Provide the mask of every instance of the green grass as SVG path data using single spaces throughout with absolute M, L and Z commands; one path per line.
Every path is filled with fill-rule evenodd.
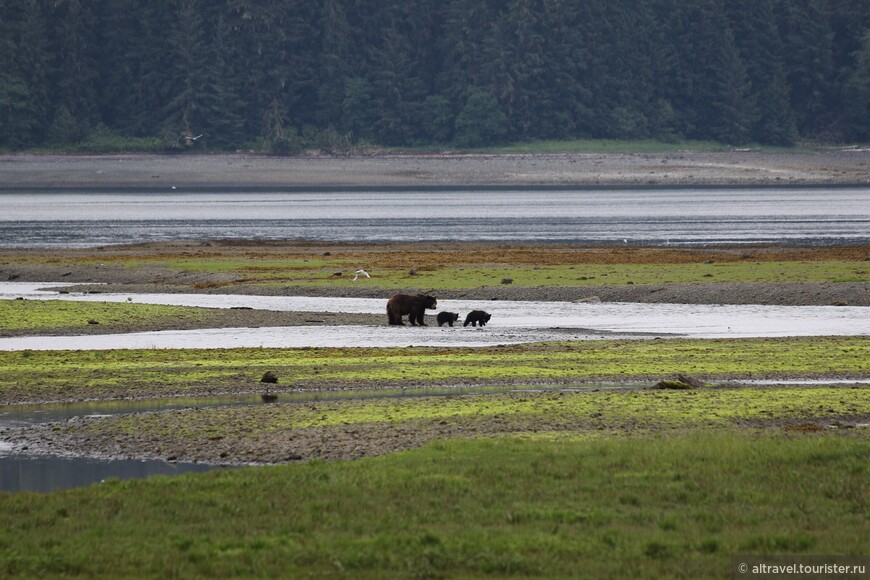
M 399 426 L 413 430 L 415 426 L 434 422 L 459 428 L 499 418 L 499 428 L 508 431 L 594 435 L 631 430 L 648 432 L 704 426 L 727 427 L 739 421 L 763 423 L 772 419 L 802 420 L 870 416 L 870 389 L 826 386 L 802 387 L 780 386 L 764 388 L 722 388 L 693 391 L 617 390 L 578 393 L 540 392 L 407 398 L 385 398 L 247 407 L 194 408 L 169 414 L 149 413 L 112 417 L 85 425 L 71 424 L 57 427 L 56 431 L 76 434 L 86 430 L 87 436 L 111 440 L 116 433 L 133 433 L 139 439 L 151 436 L 159 437 L 153 444 L 170 448 L 192 442 L 207 445 L 210 438 L 217 437 L 242 445 L 247 442 L 255 443 L 261 433 L 286 432 L 287 439 L 292 439 L 291 429 L 299 429 L 383 425 Z
M 354 348 L 145 350 L 0 352 L 0 401 L 43 400 L 79 400 L 116 397 L 179 395 L 204 392 L 215 393 L 258 389 L 263 372 L 272 371 L 279 376 L 279 388 L 328 388 L 351 385 L 358 388 L 384 385 L 413 385 L 470 383 L 515 384 L 534 382 L 567 382 L 640 379 L 656 382 L 681 371 L 709 379 L 726 378 L 870 376 L 870 340 L 866 337 L 816 337 L 777 339 L 656 340 L 592 341 L 521 345 L 475 349 L 419 348 Z
M 439 442 L 418 450 L 352 462 L 296 464 L 124 482 L 115 481 L 46 495 L 32 493 L 0 494 L 0 574 L 6 577 L 85 576 L 217 577 L 221 576 L 389 578 L 394 577 L 582 577 L 595 578 L 730 577 L 730 554 L 867 554 L 869 448 L 866 438 L 825 435 L 777 435 L 717 430 L 704 433 L 694 431 L 654 439 L 622 438 L 559 442 L 509 438 Z
M 587 264 L 574 266 L 500 267 L 479 266 L 441 269 L 432 271 L 419 271 L 416 276 L 409 276 L 406 271 L 378 271 L 376 281 L 379 286 L 390 288 L 410 285 L 437 290 L 448 290 L 500 285 L 503 279 L 510 278 L 513 286 L 527 287 L 550 286 L 573 286 L 592 287 L 606 285 L 623 285 L 627 283 L 643 285 L 732 282 L 838 282 L 870 280 L 870 266 L 865 262 L 742 262 L 711 264 L 666 264 L 662 265 L 630 264 L 613 265 Z M 355 285 L 350 279 L 335 279 L 332 283 L 337 286 Z M 300 282 L 300 285 L 322 283 L 326 276 L 318 280 Z
M 505 266 L 485 265 L 445 267 L 434 269 L 418 269 L 416 275 L 410 275 L 407 268 L 369 268 L 372 279 L 353 281 L 353 273 L 358 265 L 349 263 L 347 259 L 318 260 L 294 260 L 216 259 L 212 260 L 174 260 L 166 264 L 169 269 L 209 273 L 233 273 L 246 283 L 274 285 L 357 287 L 361 285 L 389 288 L 417 287 L 438 290 L 460 289 L 500 285 L 503 278 L 511 278 L 514 286 L 530 287 L 543 286 L 578 286 L 621 285 L 628 283 L 657 285 L 666 284 L 733 282 L 846 282 L 870 280 L 870 267 L 866 261 L 748 261 L 715 263 L 653 264 L 586 264 L 547 266 Z M 139 262 L 127 261 L 126 267 L 135 268 Z
M 124 326 L 186 320 L 190 321 L 203 320 L 209 315 L 207 310 L 196 308 L 126 303 L 108 303 L 53 300 L 49 301 L 31 300 L 1 300 L 0 305 L 0 331 L 23 330 L 55 330 L 62 329 L 72 332 L 97 323 L 104 327 Z

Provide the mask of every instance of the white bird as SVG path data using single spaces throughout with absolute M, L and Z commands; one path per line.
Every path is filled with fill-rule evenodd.
M 364 275 L 367 278 L 371 278 L 371 277 L 364 269 L 360 269 L 355 272 L 355 274 L 356 274 L 353 280 L 356 281 L 359 277 Z

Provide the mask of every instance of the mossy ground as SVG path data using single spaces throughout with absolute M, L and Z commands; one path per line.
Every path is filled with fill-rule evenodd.
M 641 433 L 654 434 L 676 430 L 746 426 L 792 426 L 796 421 L 811 422 L 821 430 L 870 416 L 870 389 L 853 387 L 777 387 L 762 388 L 705 388 L 691 391 L 635 390 L 609 390 L 586 392 L 552 392 L 528 391 L 497 394 L 375 399 L 182 409 L 170 412 L 130 414 L 60 425 L 38 436 L 44 443 L 74 441 L 73 447 L 93 455 L 105 450 L 113 454 L 212 461 L 224 463 L 279 462 L 291 454 L 300 458 L 343 458 L 378 455 L 440 439 L 505 434 L 567 438 Z M 353 444 L 346 447 L 347 434 L 355 434 Z M 317 444 L 318 439 L 332 440 L 332 445 Z
M 275 390 L 362 388 L 456 384 L 527 384 L 536 382 L 571 383 L 598 380 L 651 380 L 651 384 L 680 372 L 711 380 L 729 378 L 870 377 L 870 340 L 866 337 L 813 337 L 776 339 L 646 340 L 596 341 L 516 345 L 475 349 L 451 348 L 353 348 L 142 350 L 0 352 L 0 400 L 5 403 L 155 397 L 202 394 L 260 392 L 262 375 L 269 370 L 279 376 Z
M 187 322 L 203 322 L 214 317 L 212 311 L 196 308 L 125 303 L 109 303 L 54 300 L 50 301 L 28 300 L 0 300 L 0 332 L 25 329 L 33 332 L 63 330 L 71 334 L 94 325 L 99 325 L 109 331 L 115 328 L 126 328 L 172 322 L 177 325 Z

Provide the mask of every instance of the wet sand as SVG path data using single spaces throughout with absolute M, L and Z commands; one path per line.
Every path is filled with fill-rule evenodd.
M 775 153 L 746 151 L 621 154 L 571 153 L 559 154 L 459 154 L 450 152 L 426 154 L 385 154 L 343 157 L 315 156 L 279 157 L 249 154 L 181 155 L 153 155 L 133 154 L 111 155 L 0 155 L 0 191 L 39 189 L 100 189 L 127 188 L 157 191 L 228 188 L 238 191 L 259 189 L 400 187 L 527 186 L 783 185 L 870 185 L 870 149 L 826 149 L 810 151 Z

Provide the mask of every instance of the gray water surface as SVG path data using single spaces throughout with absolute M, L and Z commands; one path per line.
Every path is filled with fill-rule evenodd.
M 649 303 L 588 303 L 516 301 L 440 300 L 438 309 L 464 313 L 477 309 L 489 312 L 493 317 L 485 328 L 437 326 L 430 312 L 428 327 L 393 327 L 385 325 L 312 326 L 183 330 L 80 336 L 35 336 L 0 338 L 0 350 L 80 350 L 170 348 L 312 347 L 367 347 L 434 346 L 475 347 L 546 341 L 668 337 L 703 338 L 734 338 L 802 336 L 870 336 L 870 307 L 830 306 L 728 305 Z M 263 296 L 207 294 L 90 294 L 72 291 L 68 295 L 41 289 L 58 283 L 26 283 L 0 282 L 0 299 L 58 299 L 78 301 L 127 302 L 217 308 L 247 307 L 278 311 L 361 313 L 384 314 L 384 299 L 286 296 Z
M 870 187 L 787 187 L 779 188 L 573 189 L 389 191 L 277 192 L 195 192 L 135 193 L 37 192 L 0 194 L 0 247 L 79 247 L 172 240 L 245 239 L 268 240 L 320 240 L 365 242 L 452 241 L 561 242 L 696 245 L 722 243 L 788 243 L 825 244 L 870 242 Z

